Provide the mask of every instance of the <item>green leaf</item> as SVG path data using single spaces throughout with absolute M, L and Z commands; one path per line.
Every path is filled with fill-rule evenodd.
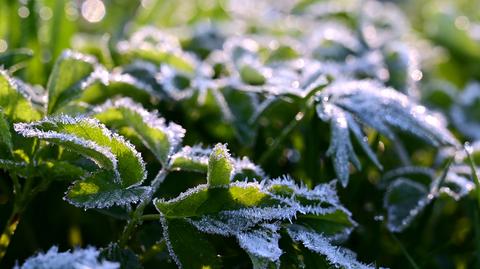
M 167 125 L 164 119 L 159 117 L 156 113 L 149 112 L 140 105 L 127 98 L 123 98 L 115 101 L 110 101 L 99 107 L 94 110 L 94 116 L 108 126 L 116 129 L 127 128 L 131 129 L 164 166 L 167 164 L 170 156 L 181 142 L 185 132 L 185 130 L 178 125 L 171 123 Z
M 82 168 L 76 165 L 63 161 L 58 161 L 44 161 L 40 163 L 36 169 L 39 174 L 46 178 L 57 180 L 74 180 L 86 176 L 88 172 Z
M 193 217 L 216 213 L 227 210 L 234 210 L 243 209 L 251 207 L 266 207 L 278 204 L 278 202 L 260 189 L 258 184 L 251 183 L 247 184 L 233 183 L 230 186 L 226 185 L 213 187 L 208 185 L 200 185 L 183 193 L 176 198 L 168 201 L 157 199 L 153 202 L 158 209 L 166 218 Z
M 111 171 L 101 170 L 92 174 L 86 178 L 75 182 L 73 184 L 68 190 L 64 198 L 66 200 L 70 203 L 78 207 L 91 208 L 103 208 L 110 207 L 114 205 L 126 205 L 139 202 L 151 191 L 150 187 L 140 186 L 136 186 L 125 188 L 120 184 L 109 181 L 109 179 L 113 177 Z
M 23 162 L 19 162 L 10 160 L 0 159 L 0 169 L 11 171 L 13 171 L 17 173 L 24 173 L 24 169 L 27 165 L 27 163 Z
M 51 114 L 60 109 L 63 105 L 76 98 L 80 95 L 82 90 L 95 81 L 90 77 L 95 70 L 97 63 L 93 57 L 68 50 L 63 52 L 61 56 L 57 60 L 48 81 L 47 87 L 48 95 L 48 101 L 47 114 Z
M 29 49 L 24 48 L 20 48 L 18 49 L 12 49 L 0 54 L 0 67 L 2 67 L 6 69 L 10 69 L 11 67 L 21 63 L 30 59 L 31 59 L 33 55 L 33 51 Z
M 249 65 L 244 65 L 239 69 L 240 76 L 243 81 L 248 84 L 255 85 L 261 85 L 265 84 L 266 80 L 265 76 L 259 71 L 253 67 Z
M 198 145 L 192 147 L 188 146 L 184 146 L 181 150 L 177 151 L 171 158 L 171 162 L 170 166 L 172 170 L 189 171 L 203 173 L 207 173 L 208 169 L 208 158 L 211 153 L 211 149 L 209 148 L 205 149 Z
M 127 41 L 122 41 L 118 46 L 118 51 L 127 58 L 138 58 L 158 64 L 166 64 L 174 67 L 180 70 L 191 73 L 194 71 L 196 63 L 195 58 L 190 54 L 183 51 L 178 40 L 173 36 L 152 27 L 144 27 L 133 34 L 131 38 Z
M 166 219 L 161 216 L 161 221 L 163 228 L 164 237 L 167 238 L 167 246 L 171 256 L 180 268 L 190 268 L 195 269 L 212 268 L 222 268 L 220 259 L 214 247 L 203 234 L 185 220 L 181 219 Z
M 225 145 L 221 144 L 217 144 L 213 149 L 209 157 L 208 169 L 207 178 L 207 182 L 210 187 L 225 185 L 229 184 L 232 176 L 233 168 L 233 162 L 227 149 Z
M 19 85 L 16 80 L 12 78 L 4 71 L 0 70 L 0 107 L 3 108 L 3 112 L 7 118 L 12 122 L 17 122 L 21 121 L 25 122 L 40 119 L 41 116 L 40 113 L 33 108 L 31 103 L 28 100 L 22 93 Z
M 11 151 L 13 147 L 12 141 L 12 137 L 10 131 L 10 125 L 6 118 L 2 108 L 0 106 L 0 144 L 3 144 L 7 149 L 7 150 Z
M 17 123 L 14 127 L 17 132 L 26 137 L 34 137 L 54 143 L 62 146 L 69 150 L 76 152 L 92 160 L 101 168 L 113 171 L 114 177 L 114 181 L 120 184 L 124 187 L 140 184 L 145 179 L 146 175 L 144 163 L 140 155 L 131 144 L 122 137 L 112 132 L 96 120 L 83 117 L 74 118 L 64 115 L 46 118 L 40 121 L 29 123 Z

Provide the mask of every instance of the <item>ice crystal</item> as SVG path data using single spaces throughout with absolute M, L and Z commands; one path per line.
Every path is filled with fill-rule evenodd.
M 177 210 L 187 204 L 188 199 L 209 199 L 203 193 L 212 191 L 212 195 L 221 189 L 227 191 L 233 190 L 230 195 L 244 195 L 253 189 L 257 190 L 256 196 L 261 195 L 265 197 L 270 197 L 271 201 L 265 200 L 259 204 L 245 205 L 221 210 L 215 213 L 211 213 L 198 215 L 200 210 L 209 210 L 203 206 L 198 209 L 192 209 L 193 216 L 183 215 L 187 221 L 201 232 L 235 237 L 238 241 L 240 246 L 250 255 L 255 266 L 262 268 L 270 263 L 279 265 L 279 258 L 282 252 L 278 244 L 280 236 L 281 223 L 294 223 L 305 215 L 311 215 L 326 216 L 330 214 L 339 214 L 345 216 L 345 221 L 350 224 L 332 233 L 326 234 L 324 238 L 328 242 L 345 238 L 356 224 L 351 218 L 351 213 L 341 205 L 335 191 L 335 182 L 327 184 L 321 184 L 310 190 L 305 186 L 298 186 L 289 176 L 276 179 L 270 180 L 269 179 L 259 182 L 243 182 L 235 181 L 227 185 L 200 185 L 183 193 L 171 200 L 167 201 L 158 199 L 154 201 L 161 214 L 165 209 L 165 218 L 172 217 L 171 214 L 187 214 Z M 165 231 L 167 222 L 161 221 Z M 206 206 L 210 203 L 205 200 L 201 204 Z M 237 200 L 242 203 L 251 203 L 247 201 Z M 168 233 L 163 236 L 168 240 Z M 171 253 L 174 260 L 176 253 Z M 337 260 L 330 260 L 335 264 Z M 168 248 L 173 252 L 173 248 Z
M 100 167 L 104 167 L 112 170 L 115 174 L 115 181 L 130 185 L 139 185 L 146 177 L 145 164 L 139 152 L 136 151 L 132 144 L 119 135 L 112 132 L 97 120 L 85 117 L 72 117 L 65 115 L 48 117 L 36 122 L 28 123 L 18 123 L 14 125 L 15 131 L 26 137 L 34 137 L 46 140 L 64 146 L 68 149 L 79 153 L 92 160 Z M 94 133 L 98 136 L 93 138 Z
M 72 251 L 62 252 L 58 252 L 58 247 L 54 246 L 49 249 L 46 253 L 40 253 L 27 259 L 21 266 L 16 265 L 13 269 L 35 269 L 39 268 L 60 269 L 83 269 L 87 268 L 98 269 L 115 269 L 120 268 L 120 263 L 99 259 L 100 252 L 96 249 L 92 247 L 89 247 L 85 249 L 76 249 Z
M 326 257 L 329 262 L 337 268 L 356 269 L 362 268 L 363 269 L 371 269 L 376 267 L 374 266 L 366 265 L 356 260 L 356 255 L 350 250 L 339 247 L 332 245 L 330 240 L 324 236 L 309 229 L 304 227 L 295 225 L 291 225 L 287 230 L 290 237 L 294 240 L 300 242 L 307 248 Z
M 134 102 L 129 98 L 122 98 L 114 101 L 109 100 L 101 106 L 96 107 L 93 111 L 94 114 L 100 114 L 104 112 L 107 112 L 112 109 L 123 109 L 138 115 L 147 127 L 160 133 L 166 135 L 168 147 L 167 151 L 165 155 L 169 156 L 175 152 L 177 148 L 181 143 L 185 133 L 185 130 L 180 126 L 174 123 L 167 124 L 164 118 L 161 118 L 156 111 L 150 112 L 145 109 L 140 105 Z M 136 130 L 141 138 L 144 140 L 147 147 L 150 147 L 150 150 L 154 150 L 154 154 L 158 155 L 158 158 L 162 159 L 160 155 L 162 152 L 155 151 L 155 139 L 160 142 L 158 137 L 149 137 L 149 131 L 147 130 L 140 129 Z

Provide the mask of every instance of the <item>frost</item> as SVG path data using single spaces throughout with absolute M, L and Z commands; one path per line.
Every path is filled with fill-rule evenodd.
M 122 54 L 130 54 L 146 60 L 158 63 L 164 62 L 175 65 L 178 68 L 187 71 L 193 70 L 197 61 L 194 55 L 183 51 L 177 38 L 165 32 L 163 32 L 154 27 L 143 27 L 132 35 L 130 39 L 119 42 L 117 46 L 118 51 Z
M 250 173 L 251 173 L 255 179 L 259 179 L 267 177 L 265 173 L 261 167 L 255 164 L 247 157 L 242 157 L 244 158 L 237 158 L 233 159 L 233 165 L 234 169 L 233 174 L 234 179 L 237 175 L 243 176 L 244 174 L 247 178 Z
M 295 225 L 291 225 L 287 230 L 288 234 L 293 240 L 301 242 L 305 247 L 326 257 L 329 262 L 337 268 L 353 269 L 357 269 L 361 268 L 366 269 L 371 269 L 376 266 L 366 265 L 356 260 L 356 255 L 352 251 L 340 247 L 334 246 L 331 243 L 326 237 L 307 228 L 301 226 Z
M 335 190 L 335 181 L 328 184 L 321 184 L 310 190 L 305 186 L 298 186 L 289 176 L 276 179 L 253 182 L 244 182 L 234 181 L 227 185 L 209 186 L 205 184 L 189 190 L 168 201 L 158 199 L 154 201 L 163 218 L 171 218 L 179 214 L 200 231 L 205 233 L 236 237 L 239 244 L 251 257 L 255 267 L 263 268 L 271 263 L 279 265 L 279 258 L 283 251 L 279 247 L 280 230 L 286 224 L 295 223 L 307 215 L 323 216 L 326 220 L 339 225 L 336 229 L 325 234 L 325 240 L 340 240 L 346 238 L 356 224 L 351 218 L 351 213 L 341 205 Z M 222 197 L 220 190 L 228 191 L 237 205 L 232 205 L 229 200 L 223 201 L 217 199 L 214 203 L 219 205 L 211 205 L 212 201 L 208 201 L 210 194 L 214 197 Z M 187 208 L 189 201 L 197 203 L 196 208 Z M 255 197 L 264 197 L 252 205 L 250 199 L 260 199 Z M 208 205 L 218 208 L 218 212 L 212 212 Z M 176 253 L 171 253 L 174 260 Z M 162 221 L 162 225 L 166 225 L 166 221 Z M 228 208 L 222 206 L 224 202 Z M 164 234 L 165 238 L 168 238 L 168 234 Z M 318 234 L 322 231 L 314 231 Z M 186 212 L 180 209 L 185 208 Z M 200 213 L 204 211 L 210 213 Z
M 91 159 L 100 167 L 104 167 L 112 170 L 115 174 L 115 181 L 130 185 L 139 185 L 146 177 L 145 165 L 141 156 L 132 145 L 121 136 L 117 134 L 113 133 L 97 120 L 84 117 L 72 117 L 65 115 L 47 117 L 40 121 L 29 123 L 18 123 L 14 125 L 15 131 L 26 137 L 34 137 L 49 141 L 63 146 L 84 156 Z M 90 135 L 98 135 L 94 138 Z
M 240 247 L 244 249 L 249 254 L 262 259 L 267 259 L 273 262 L 277 262 L 282 254 L 282 251 L 279 247 L 278 242 L 280 238 L 280 234 L 277 231 L 281 228 L 277 225 L 271 224 L 265 224 L 251 232 L 242 232 L 237 235 L 237 237 Z
M 353 150 L 348 129 L 350 129 L 367 155 L 377 167 L 381 168 L 381 165 L 366 142 L 362 131 L 357 122 L 368 125 L 380 132 L 392 140 L 396 139 L 394 130 L 396 129 L 413 134 L 435 146 L 442 145 L 458 145 L 458 142 L 448 130 L 443 119 L 427 111 L 425 107 L 415 104 L 404 95 L 390 88 L 385 88 L 376 82 L 364 80 L 362 81 L 351 81 L 335 82 L 325 88 L 317 97 L 317 114 L 322 120 L 331 122 L 331 143 L 328 154 L 333 156 L 336 173 L 345 187 L 348 182 L 349 160 L 360 170 L 360 164 Z
M 202 172 L 206 172 L 208 164 L 208 157 L 211 152 L 211 148 L 204 148 L 200 145 L 193 146 L 185 146 L 171 156 L 171 167 L 175 169 L 181 170 Z
M 123 98 L 113 101 L 109 100 L 101 106 L 96 107 L 93 111 L 93 115 L 97 114 L 107 113 L 111 110 L 115 110 L 117 109 L 127 111 L 124 113 L 132 113 L 138 115 L 140 119 L 148 128 L 157 132 L 157 135 L 153 134 L 150 130 L 143 128 L 138 122 L 128 124 L 133 127 L 137 127 L 135 131 L 136 131 L 143 141 L 144 144 L 152 150 L 155 155 L 162 161 L 175 152 L 177 148 L 181 143 L 185 133 L 185 130 L 180 126 L 174 123 L 167 124 L 164 118 L 159 117 L 157 112 L 150 112 L 146 110 L 140 105 L 134 102 L 129 98 Z M 163 141 L 158 137 L 158 133 L 167 136 L 167 141 Z M 167 145 L 167 149 L 157 148 L 162 146 L 157 144 L 166 143 Z M 106 121 L 110 121 L 107 114 Z
M 92 247 L 89 247 L 85 249 L 75 249 L 72 253 L 71 251 L 63 252 L 58 252 L 58 247 L 54 246 L 49 249 L 46 253 L 40 253 L 27 259 L 21 266 L 16 265 L 13 269 L 35 269 L 39 268 L 60 269 L 84 269 L 88 268 L 97 269 L 115 269 L 120 268 L 120 263 L 99 259 L 100 252 L 96 249 Z
M 432 114 L 424 107 L 416 104 L 407 98 L 408 97 L 390 88 L 385 88 L 378 84 L 372 81 L 362 80 L 364 81 L 355 81 L 337 82 L 330 85 L 319 95 L 318 100 L 322 102 L 332 103 L 345 110 L 353 114 L 359 121 L 368 125 L 376 129 L 391 139 L 395 138 L 392 128 L 396 128 L 415 135 L 429 142 L 433 145 L 458 145 L 457 141 L 453 136 L 446 128 L 444 120 Z

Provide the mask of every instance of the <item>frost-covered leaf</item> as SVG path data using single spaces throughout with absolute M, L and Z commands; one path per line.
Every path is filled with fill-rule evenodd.
M 104 104 L 94 109 L 93 113 L 95 117 L 108 126 L 116 129 L 127 128 L 131 129 L 152 152 L 164 166 L 167 164 L 169 157 L 181 143 L 185 130 L 178 125 L 173 123 L 167 124 L 164 119 L 159 117 L 156 112 L 150 112 L 146 110 L 140 105 L 127 98 L 124 98 L 113 101 L 108 101 Z
M 140 184 L 146 176 L 146 172 L 144 167 L 144 163 L 140 155 L 131 144 L 120 136 L 108 130 L 104 125 L 93 119 L 82 117 L 73 118 L 65 115 L 46 118 L 40 121 L 29 123 L 17 123 L 14 127 L 17 132 L 26 137 L 34 137 L 54 143 L 62 146 L 69 150 L 73 151 L 93 160 L 99 167 L 113 171 L 115 176 L 113 181 L 120 184 L 125 187 Z
M 280 248 L 279 245 L 280 234 L 278 232 L 281 227 L 277 224 L 264 224 L 251 231 L 242 232 L 237 235 L 237 237 L 240 247 L 246 251 L 251 258 L 254 269 L 268 268 L 272 265 L 279 264 L 279 259 L 283 252 Z
M 352 147 L 348 125 L 347 116 L 343 111 L 332 106 L 330 123 L 331 129 L 331 143 L 326 154 L 332 157 L 335 173 L 344 187 L 348 186 L 348 181 L 350 170 L 349 162 L 352 162 L 358 169 L 362 169 L 359 161 Z
M 116 269 L 120 268 L 120 264 L 102 259 L 99 258 L 100 253 L 96 248 L 91 247 L 84 249 L 75 249 L 74 251 L 58 252 L 58 247 L 53 246 L 45 253 L 40 253 L 27 259 L 21 266 L 15 266 L 14 269 L 37 269 L 41 268 L 58 269 L 68 269 L 66 268 L 77 269 L 93 268 L 98 269 Z
M 209 157 L 212 152 L 212 148 L 205 148 L 198 145 L 193 146 L 185 146 L 171 157 L 171 164 L 170 166 L 173 170 L 188 171 L 203 173 L 207 174 Z M 247 157 L 240 158 L 232 158 L 233 169 L 232 174 L 232 181 L 238 181 L 251 180 L 255 179 L 259 180 L 266 177 L 265 173 L 262 168 L 255 164 Z
M 233 181 L 254 180 L 254 179 L 259 180 L 266 177 L 265 173 L 261 167 L 253 163 L 249 158 L 245 157 L 241 158 L 235 158 L 233 161 L 233 167 L 234 167 L 232 179 Z
M 179 268 L 221 268 L 221 261 L 214 247 L 203 234 L 199 232 L 196 228 L 185 220 L 173 218 L 171 219 L 165 219 L 162 215 L 161 221 L 168 248 L 170 255 Z
M 384 206 L 387 210 L 388 217 L 388 221 L 387 225 L 390 230 L 394 232 L 400 232 L 408 226 L 419 212 L 423 210 L 433 197 L 433 195 L 429 196 L 429 191 L 425 186 L 421 184 L 406 178 L 398 178 L 390 185 L 385 195 Z
M 157 199 L 154 203 L 158 210 L 166 217 L 191 217 L 217 213 L 221 211 L 243 209 L 250 207 L 266 207 L 275 205 L 277 201 L 261 190 L 258 184 L 254 183 L 242 183 L 238 182 L 225 185 L 211 186 L 204 184 L 179 195 L 178 197 L 168 201 Z
M 171 200 L 156 199 L 154 203 L 162 218 L 162 225 L 166 227 L 168 220 L 182 218 L 202 232 L 234 237 L 238 239 L 239 244 L 250 256 L 255 268 L 265 268 L 278 265 L 280 256 L 284 252 L 279 248 L 280 230 L 284 227 L 282 223 L 294 223 L 307 227 L 316 233 L 323 234 L 330 240 L 337 240 L 344 239 L 356 225 L 350 214 L 340 203 L 335 190 L 335 182 L 319 185 L 312 190 L 304 186 L 298 186 L 290 178 L 283 178 L 272 180 L 267 180 L 260 183 L 254 181 L 249 183 L 236 181 L 212 186 L 208 184 L 200 185 L 183 193 Z M 171 255 L 175 257 L 176 251 L 170 247 Z M 163 236 L 168 239 L 168 233 Z M 211 155 L 215 154 L 215 148 Z
M 0 169 L 11 171 L 22 174 L 25 172 L 24 169 L 27 165 L 28 164 L 24 162 L 12 161 L 13 160 L 0 159 Z
M 13 122 L 38 120 L 41 116 L 39 112 L 33 107 L 28 98 L 28 96 L 24 95 L 20 88 L 19 81 L 11 77 L 4 71 L 0 69 L 0 107 L 2 108 L 6 118 Z
M 68 50 L 63 52 L 59 58 L 58 58 L 50 75 L 47 86 L 48 96 L 48 102 L 47 113 L 52 114 L 68 102 L 78 97 L 82 90 L 91 84 L 95 80 L 91 75 L 95 70 L 97 63 L 96 59 L 90 56 Z
M 233 168 L 233 161 L 228 150 L 225 145 L 221 144 L 217 144 L 213 149 L 209 157 L 208 165 L 207 180 L 208 185 L 212 187 L 225 185 L 229 184 L 232 177 Z
M 310 250 L 320 254 L 326 258 L 328 262 L 337 268 L 354 269 L 372 269 L 376 267 L 374 266 L 367 265 L 357 261 L 355 253 L 347 249 L 335 246 L 324 236 L 309 229 L 302 226 L 294 225 L 290 225 L 287 230 L 290 237 L 295 241 L 301 242 L 306 248 Z
M 431 113 L 424 107 L 416 104 L 406 96 L 390 88 L 385 88 L 378 84 L 371 81 L 348 81 L 334 83 L 326 88 L 317 99 L 324 103 L 331 103 L 351 113 L 357 120 L 374 128 L 391 139 L 395 138 L 393 129 L 397 129 L 417 136 L 421 138 L 435 146 L 440 145 L 458 145 L 457 141 L 447 129 L 444 120 Z
M 134 58 L 138 58 L 158 64 L 165 63 L 184 71 L 191 72 L 195 69 L 196 60 L 192 54 L 187 53 L 182 50 L 178 40 L 173 36 L 157 29 L 153 27 L 144 27 L 133 34 L 129 40 L 119 42 L 117 48 L 120 53 L 128 57 Z
M 126 188 L 120 184 L 108 180 L 113 177 L 111 171 L 97 171 L 83 179 L 75 181 L 66 193 L 64 199 L 70 203 L 78 207 L 91 208 L 107 208 L 116 205 L 127 205 L 141 201 L 151 192 L 150 187 L 142 186 L 132 186 Z
M 199 145 L 191 146 L 185 146 L 180 150 L 175 153 L 171 158 L 171 162 L 170 167 L 175 170 L 186 171 L 191 171 L 196 172 L 207 173 L 208 167 L 208 160 L 211 153 L 211 148 L 203 148 Z
M 383 168 L 368 144 L 359 123 L 368 125 L 393 140 L 397 139 L 394 133 L 396 129 L 415 135 L 434 145 L 454 145 L 459 144 L 446 127 L 442 119 L 428 112 L 425 107 L 417 105 L 411 101 L 404 95 L 392 89 L 383 87 L 371 81 L 349 81 L 333 83 L 318 95 L 317 114 L 322 120 L 330 122 L 332 133 L 328 153 L 333 159 L 335 171 L 344 186 L 348 185 L 349 169 L 349 162 L 352 162 L 360 170 L 360 164 L 352 147 L 349 129 L 368 157 L 379 169 Z
M 158 100 L 165 99 L 166 95 L 163 88 L 157 83 L 155 78 L 156 74 L 151 74 L 149 69 L 137 69 L 138 74 L 122 69 L 115 69 L 110 72 L 101 68 L 97 68 L 90 79 L 96 82 L 86 86 L 77 100 L 91 104 L 100 104 L 111 98 L 118 96 L 127 96 L 138 101 L 144 101 L 146 102 L 153 98 Z M 152 75 L 153 82 L 141 78 L 140 74 L 147 77 Z

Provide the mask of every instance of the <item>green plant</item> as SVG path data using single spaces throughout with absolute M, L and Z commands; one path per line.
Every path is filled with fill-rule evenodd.
M 259 3 L 263 8 L 251 8 L 255 1 L 215 1 L 208 8 L 199 3 L 184 6 L 194 10 L 186 28 L 167 28 L 182 24 L 175 1 L 145 1 L 121 5 L 134 6 L 135 14 L 112 5 L 107 14 L 122 14 L 121 19 L 106 16 L 102 32 L 118 21 L 121 26 L 110 36 L 93 34 L 87 23 L 80 31 L 92 34 L 58 31 L 49 19 L 41 19 L 52 6 L 66 13 L 50 14 L 57 23 L 67 15 L 68 4 L 28 1 L 20 7 L 39 11 L 24 19 L 52 30 L 51 39 L 30 35 L 33 51 L 22 48 L 23 42 L 13 34 L 8 39 L 11 48 L 0 55 L 0 152 L 1 184 L 8 194 L 0 215 L 9 215 L 0 238 L 0 260 L 6 256 L 9 267 L 17 257 L 7 255 L 18 227 L 44 194 L 63 192 L 63 200 L 70 205 L 65 215 L 92 221 L 86 233 L 105 220 L 113 230 L 87 242 L 98 246 L 62 252 L 49 241 L 48 252 L 30 257 L 18 268 L 144 268 L 172 267 L 189 268 L 251 267 L 258 268 L 372 268 L 376 265 L 423 267 L 474 266 L 480 259 L 467 253 L 455 253 L 440 261 L 444 250 L 460 245 L 464 251 L 480 250 L 478 238 L 466 244 L 466 234 L 480 235 L 477 166 L 480 149 L 479 141 L 462 146 L 461 141 L 478 140 L 478 83 L 469 81 L 477 79 L 478 61 L 469 60 L 467 77 L 450 77 L 450 65 L 439 62 L 439 54 L 422 53 L 422 49 L 434 51 L 435 41 L 453 54 L 478 59 L 480 47 L 472 41 L 476 35 L 451 29 L 447 39 L 436 34 L 434 30 L 412 28 L 401 11 L 391 3 L 369 1 L 302 1 L 277 4 Z M 459 231 L 438 249 L 431 232 L 443 220 L 453 218 L 453 213 L 464 217 L 454 225 Z M 439 11 L 425 19 L 449 25 L 451 18 Z M 24 8 L 9 16 L 9 24 L 18 25 Z M 55 63 L 41 65 L 40 52 L 53 56 Z M 70 247 L 81 245 L 81 238 L 70 230 Z M 460 36 L 466 45 L 460 48 L 450 40 Z M 15 11 L 18 4 L 7 2 L 0 6 Z M 98 10 L 107 5 L 100 1 L 89 0 Z M 234 152 L 248 157 L 232 158 L 226 144 Z M 88 21 L 95 21 L 92 14 L 81 14 Z M 65 27 L 83 27 L 66 20 Z M 412 247 L 419 233 L 423 243 Z M 62 42 L 73 39 L 73 50 Z M 205 17 L 214 20 L 214 24 L 202 22 Z M 468 215 L 463 208 L 472 208 L 473 216 Z M 87 212 L 77 212 L 74 207 L 82 208 Z M 48 216 L 55 210 L 44 209 Z M 462 93 L 455 88 L 466 86 Z

